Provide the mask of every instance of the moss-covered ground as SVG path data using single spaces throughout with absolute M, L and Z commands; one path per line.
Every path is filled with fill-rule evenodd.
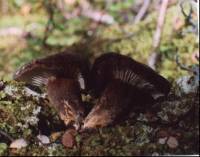
M 39 95 L 34 96 L 28 94 L 24 84 L 12 81 L 12 75 L 17 68 L 35 58 L 58 52 L 65 49 L 71 49 L 88 56 L 92 62 L 97 55 L 111 51 L 127 55 L 141 62 L 146 63 L 152 51 L 152 39 L 156 26 L 157 13 L 153 12 L 147 18 L 136 25 L 129 23 L 121 25 L 117 24 L 105 27 L 100 25 L 97 30 L 96 35 L 92 40 L 86 40 L 89 36 L 83 37 L 82 33 L 88 26 L 88 20 L 82 21 L 78 18 L 70 20 L 65 24 L 68 29 L 62 30 L 57 29 L 52 32 L 47 41 L 49 47 L 43 46 L 43 35 L 48 17 L 43 13 L 39 15 L 31 14 L 22 19 L 20 15 L 15 15 L 11 17 L 2 17 L 0 21 L 0 28 L 8 27 L 13 25 L 23 30 L 31 32 L 32 37 L 10 36 L 1 37 L 0 48 L 0 77 L 3 81 L 3 85 L 0 89 L 0 131 L 2 131 L 14 139 L 23 138 L 28 141 L 28 146 L 17 150 L 9 148 L 11 141 L 7 136 L 0 135 L 0 155 L 32 155 L 37 156 L 46 155 L 50 156 L 77 155 L 150 155 L 189 154 L 199 154 L 199 96 L 195 93 L 186 95 L 176 96 L 176 86 L 174 86 L 168 98 L 163 102 L 157 105 L 162 107 L 155 113 L 136 113 L 123 123 L 89 132 L 77 133 L 75 139 L 75 145 L 71 148 L 65 148 L 61 143 L 61 136 L 67 129 L 59 118 L 55 110 L 49 106 L 48 99 Z M 185 65 L 190 65 L 197 64 L 197 61 L 192 58 L 194 52 L 199 52 L 197 37 L 193 33 L 182 34 L 187 28 L 184 22 L 184 18 L 177 6 L 173 6 L 168 9 L 162 39 L 158 53 L 161 53 L 161 60 L 158 65 L 156 71 L 168 79 L 174 85 L 176 80 L 183 75 L 188 75 L 188 72 L 182 70 L 176 65 L 175 58 L 177 52 L 180 56 L 180 61 Z M 36 138 L 39 133 L 44 134 L 50 138 L 51 143 L 46 145 L 41 145 Z M 31 30 L 34 24 L 34 31 Z

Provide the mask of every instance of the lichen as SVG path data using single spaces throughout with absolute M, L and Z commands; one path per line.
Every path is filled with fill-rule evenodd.
M 192 154 L 198 153 L 199 122 L 198 119 L 199 112 L 198 108 L 199 104 L 199 99 L 194 95 L 185 95 L 181 97 L 176 96 L 171 93 L 167 100 L 162 103 L 156 104 L 161 106 L 161 109 L 157 112 L 153 116 L 158 118 L 151 118 L 149 120 L 147 113 L 142 113 L 136 118 L 133 117 L 119 124 L 104 128 L 102 128 L 92 132 L 87 132 L 77 133 L 75 138 L 76 144 L 72 149 L 66 148 L 62 145 L 59 137 L 51 142 L 50 144 L 41 144 L 36 137 L 42 128 L 38 127 L 38 121 L 32 123 L 26 118 L 31 117 L 36 117 L 40 120 L 45 120 L 50 125 L 45 129 L 50 131 L 46 136 L 50 137 L 56 131 L 56 127 L 61 125 L 62 123 L 55 111 L 49 107 L 48 102 L 45 98 L 37 98 L 27 95 L 23 92 L 24 86 L 23 84 L 14 82 L 6 82 L 6 86 L 15 87 L 18 89 L 13 95 L 8 95 L 5 90 L 0 91 L 1 98 L 0 99 L 0 110 L 2 111 L 0 114 L 0 130 L 4 131 L 14 139 L 21 138 L 25 138 L 29 143 L 27 147 L 17 150 L 8 149 L 10 142 L 9 140 L 4 140 L 5 144 L 2 144 L 1 153 L 4 155 L 41 155 L 48 156 L 75 155 L 122 155 L 140 155 L 157 153 L 161 155 L 167 154 L 181 154 L 186 152 Z M 176 150 L 169 148 L 167 144 L 162 144 L 158 143 L 160 137 L 157 137 L 157 133 L 160 129 L 164 129 L 169 134 L 175 136 L 177 139 L 179 144 Z M 64 132 L 66 128 L 59 129 Z M 42 119 L 40 114 L 43 114 Z M 161 121 L 156 121 L 160 118 Z
M 66 128 L 56 112 L 49 104 L 48 100 L 44 96 L 27 94 L 23 84 L 12 81 L 5 83 L 5 88 L 0 91 L 0 130 L 10 135 L 13 139 L 22 138 L 26 139 L 30 143 L 27 147 L 17 150 L 13 150 L 9 149 L 10 141 L 5 137 L 0 136 L 1 141 L 0 146 L 0 155 L 53 156 L 78 155 L 76 156 L 85 155 L 93 156 L 102 155 L 119 155 L 123 156 L 140 155 L 160 155 L 183 154 L 199 154 L 199 98 L 194 94 L 176 96 L 173 91 L 176 87 L 174 86 L 169 96 L 164 102 L 156 104 L 160 107 L 159 111 L 155 113 L 149 118 L 147 113 L 141 113 L 137 118 L 133 117 L 119 124 L 99 129 L 91 133 L 90 132 L 78 133 L 76 136 L 76 144 L 72 149 L 66 148 L 61 144 L 60 136 L 47 145 L 40 145 L 36 138 L 39 133 L 43 133 L 50 138 L 56 131 L 60 131 L 64 132 Z M 152 51 L 152 40 L 156 25 L 157 14 L 153 13 L 144 20 L 138 24 L 114 25 L 105 28 L 103 27 L 97 32 L 98 38 L 89 42 L 91 43 L 79 46 L 81 53 L 86 46 L 91 60 L 96 56 L 108 51 L 112 51 L 130 56 L 135 59 L 141 62 L 146 63 Z M 188 66 L 194 63 L 188 58 L 194 51 L 198 50 L 198 45 L 196 42 L 196 36 L 192 34 L 183 35 L 184 25 L 179 30 L 175 31 L 172 26 L 174 21 L 177 17 L 183 20 L 183 15 L 177 13 L 177 7 L 173 6 L 168 9 L 165 25 L 160 47 L 158 51 L 162 56 L 160 64 L 157 70 L 162 75 L 174 82 L 181 75 L 186 73 L 179 69 L 174 58 L 177 52 L 180 54 L 182 62 Z M 170 149 L 166 143 L 160 145 L 158 134 L 159 130 L 164 130 L 167 136 L 172 136 L 176 138 L 179 144 L 176 149 Z M 84 103 L 93 104 L 92 100 L 89 99 Z M 127 35 L 127 32 L 129 37 L 123 37 Z
M 1 130 L 6 132 L 14 138 L 20 138 L 18 137 L 29 138 L 33 133 L 38 131 L 38 127 L 39 117 L 42 114 L 46 114 L 49 116 L 55 114 L 55 111 L 51 113 L 50 111 L 53 111 L 53 109 L 49 109 L 48 102 L 47 100 L 36 97 L 31 95 L 27 95 L 24 89 L 24 84 L 18 83 L 12 81 L 8 83 L 4 83 L 7 85 L 6 86 L 3 90 L 0 91 L 0 111 L 1 109 L 0 118 L 0 128 Z M 46 106 L 45 108 L 43 107 Z M 35 128 L 33 129 L 30 128 Z

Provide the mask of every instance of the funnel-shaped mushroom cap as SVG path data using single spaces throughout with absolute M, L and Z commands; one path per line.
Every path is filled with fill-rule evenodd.
M 47 94 L 51 104 L 53 106 L 57 109 L 61 118 L 65 123 L 67 125 L 73 123 L 78 129 L 79 127 L 84 115 L 84 108 L 83 104 L 81 100 L 81 89 L 85 90 L 87 87 L 89 76 L 89 63 L 83 56 L 76 54 L 64 52 L 57 54 L 53 55 L 40 59 L 38 59 L 27 64 L 20 68 L 14 75 L 14 79 L 18 81 L 23 81 L 32 85 L 41 86 L 45 86 L 47 90 Z
M 82 129 L 89 129 L 93 128 L 104 127 L 115 123 L 123 120 L 128 117 L 129 113 L 136 111 L 136 112 L 142 108 L 146 108 L 146 105 L 151 106 L 154 101 L 152 97 L 147 93 L 135 87 L 131 87 L 130 85 L 119 80 L 113 80 L 112 82 L 108 83 L 100 98 L 87 116 L 84 121 L 84 124 Z
M 161 96 L 165 96 L 169 93 L 171 85 L 170 84 L 165 78 L 161 76 L 149 67 L 143 64 L 136 61 L 129 57 L 114 53 L 107 53 L 100 56 L 100 57 L 96 59 L 93 65 L 91 74 L 92 78 L 92 83 L 97 95 L 101 93 L 109 82 L 112 82 L 113 79 L 118 79 L 129 84 L 133 86 L 135 86 L 148 92 L 156 99 Z
M 47 82 L 49 77 L 53 76 L 57 78 L 68 78 L 78 80 L 82 89 L 85 89 L 88 82 L 89 74 L 89 62 L 82 56 L 78 54 L 64 52 L 62 53 L 54 54 L 41 59 L 37 59 L 27 64 L 26 64 L 17 70 L 14 74 L 13 78 L 18 81 L 22 81 L 33 85 L 39 86 L 46 85 Z

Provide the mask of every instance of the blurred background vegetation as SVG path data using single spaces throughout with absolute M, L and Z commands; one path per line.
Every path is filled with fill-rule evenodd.
M 143 0 L 63 0 L 0 0 L 0 78 L 6 80 L 10 80 L 14 71 L 20 66 L 35 58 L 66 50 L 78 52 L 88 56 L 92 61 L 95 56 L 105 52 L 112 51 L 130 56 L 146 64 L 147 64 L 153 50 L 152 46 L 154 34 L 156 30 L 157 21 L 159 14 L 159 9 L 162 1 L 152 0 L 143 1 Z M 197 26 L 197 15 L 194 8 L 190 15 L 190 6 L 188 2 L 184 3 L 181 11 L 180 1 L 174 0 L 169 0 L 164 24 L 162 32 L 162 37 L 157 50 L 159 54 L 159 60 L 156 64 L 156 70 L 169 79 L 175 79 L 179 76 L 184 74 L 184 71 L 180 70 L 175 61 L 175 57 L 178 52 L 181 62 L 186 65 L 197 64 L 195 57 L 199 52 L 195 23 Z M 146 4 L 147 8 L 143 15 L 136 20 L 141 9 Z M 193 23 L 191 25 L 191 19 Z
M 199 88 L 199 54 L 198 25 L 197 4 L 197 0 L 0 0 L 0 135 L 0 155 L 65 155 L 98 155 L 138 155 L 143 154 L 157 155 L 162 154 L 166 155 L 175 154 L 199 154 L 199 97 L 196 97 L 196 89 Z M 48 106 L 48 101 L 31 96 L 27 96 L 24 88 L 12 81 L 8 81 L 8 86 L 5 82 L 5 90 L 3 80 L 11 80 L 15 70 L 24 64 L 34 59 L 52 54 L 61 52 L 62 51 L 69 51 L 76 52 L 88 57 L 92 62 L 98 55 L 111 51 L 129 56 L 143 63 L 150 65 L 155 64 L 153 68 L 169 80 L 174 83 L 181 78 L 180 85 L 186 92 L 175 95 L 171 94 L 167 100 L 161 104 L 161 112 L 155 114 L 165 120 L 169 126 L 155 125 L 143 124 L 142 120 L 149 122 L 154 119 L 149 115 L 142 114 L 135 120 L 134 118 L 122 125 L 101 129 L 94 134 L 76 136 L 77 148 L 71 149 L 66 149 L 60 142 L 56 143 L 57 138 L 52 138 L 58 126 L 62 126 L 59 117 Z M 15 152 L 9 150 L 10 141 L 7 140 L 1 141 L 5 135 L 4 132 L 15 139 L 19 138 L 23 138 L 31 142 L 27 148 L 20 149 Z M 41 130 L 44 119 L 48 125 L 48 135 L 53 143 L 46 145 L 37 144 L 35 137 Z M 163 137 L 173 137 L 169 143 L 163 143 Z M 29 128 L 30 118 L 36 118 Z M 34 112 L 41 108 L 40 117 Z M 181 120 L 174 125 L 176 118 Z M 81 139 L 84 144 L 80 147 Z M 167 12 L 162 12 L 164 7 Z M 197 69 L 191 69 L 194 65 Z M 188 93 L 193 95 L 183 95 Z M 26 106 L 31 106 L 28 108 L 23 108 Z M 162 27 L 159 27 L 161 22 Z

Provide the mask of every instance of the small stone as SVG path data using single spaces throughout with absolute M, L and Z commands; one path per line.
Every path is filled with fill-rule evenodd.
M 177 147 L 178 146 L 178 142 L 176 138 L 171 136 L 170 136 L 168 140 L 167 141 L 167 145 L 171 148 L 173 149 Z
M 73 129 L 69 129 L 71 130 L 67 130 L 62 137 L 62 144 L 67 148 L 72 148 L 75 144 L 75 139 L 76 131 Z
M 27 146 L 28 144 L 25 139 L 21 138 L 16 140 L 15 140 L 10 144 L 10 148 L 19 149 L 20 149 Z
M 154 153 L 153 151 L 152 156 L 159 156 L 159 153 L 155 152 Z
M 164 145 L 166 143 L 167 137 L 163 137 L 165 138 L 160 138 L 158 139 L 158 143 Z
M 38 135 L 37 138 L 42 144 L 49 144 L 50 142 L 50 140 L 47 136 L 43 135 Z

